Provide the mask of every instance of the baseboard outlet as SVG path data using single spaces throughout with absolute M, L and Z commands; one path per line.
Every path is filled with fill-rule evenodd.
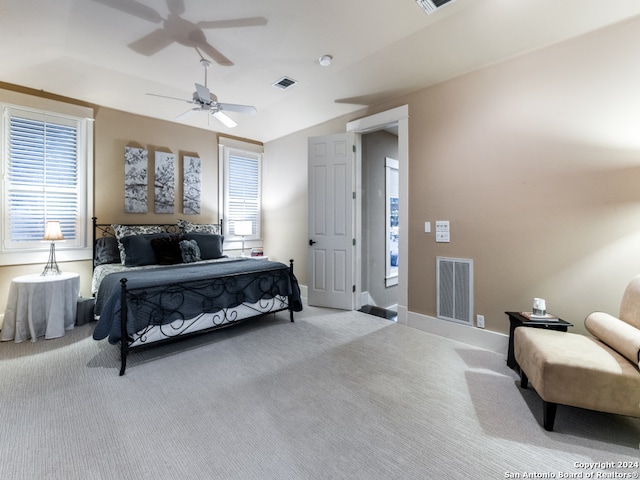
M 482 348 L 505 356 L 508 349 L 508 335 L 488 330 L 475 328 L 457 323 L 439 319 L 434 317 L 413 312 L 407 312 L 407 319 L 405 324 L 410 327 L 454 340 L 480 348 Z

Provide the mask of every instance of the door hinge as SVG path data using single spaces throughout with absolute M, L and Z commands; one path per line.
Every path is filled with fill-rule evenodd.
M 356 291 L 356 287 L 354 284 L 352 289 L 353 293 L 357 292 Z
M 355 190 L 352 194 L 352 197 L 355 201 L 356 197 L 356 193 Z
M 356 148 L 355 143 L 353 146 L 352 144 L 352 149 L 353 153 L 356 153 Z

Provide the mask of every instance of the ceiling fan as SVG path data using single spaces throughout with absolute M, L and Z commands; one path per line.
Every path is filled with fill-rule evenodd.
M 174 42 L 190 47 L 200 49 L 217 63 L 224 66 L 230 66 L 234 63 L 207 42 L 203 29 L 218 28 L 233 28 L 265 25 L 268 21 L 262 17 L 252 17 L 214 21 L 203 21 L 194 23 L 180 17 L 185 11 L 184 0 L 165 0 L 170 13 L 166 19 L 154 9 L 135 0 L 93 0 L 96 2 L 113 8 L 156 24 L 162 23 L 163 26 L 129 44 L 131 49 L 143 55 L 150 56 L 169 46 Z
M 254 114 L 258 111 L 252 106 L 224 103 L 217 102 L 217 96 L 211 93 L 207 85 L 207 70 L 211 64 L 209 60 L 202 58 L 200 62 L 204 68 L 204 85 L 195 83 L 196 90 L 193 94 L 191 100 L 186 100 L 178 98 L 150 93 L 148 95 L 182 101 L 196 105 L 196 106 L 180 114 L 176 119 L 185 118 L 197 112 L 206 111 L 229 128 L 237 126 L 236 122 L 225 114 L 224 111 L 234 112 L 248 114 Z

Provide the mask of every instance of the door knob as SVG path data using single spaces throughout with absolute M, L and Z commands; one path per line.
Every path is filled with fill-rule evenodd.
M 317 242 L 311 239 L 309 241 L 309 245 L 311 246 L 316 243 L 317 243 Z

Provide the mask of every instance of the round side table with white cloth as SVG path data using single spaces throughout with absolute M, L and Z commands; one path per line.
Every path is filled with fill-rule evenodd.
M 63 272 L 59 275 L 40 275 L 36 274 L 17 277 L 12 280 L 0 338 L 1 342 L 13 340 L 18 343 L 30 338 L 33 343 L 43 336 L 47 339 L 57 338 L 65 335 L 65 331 L 73 329 L 75 324 L 77 308 L 77 300 L 80 288 L 80 274 Z

